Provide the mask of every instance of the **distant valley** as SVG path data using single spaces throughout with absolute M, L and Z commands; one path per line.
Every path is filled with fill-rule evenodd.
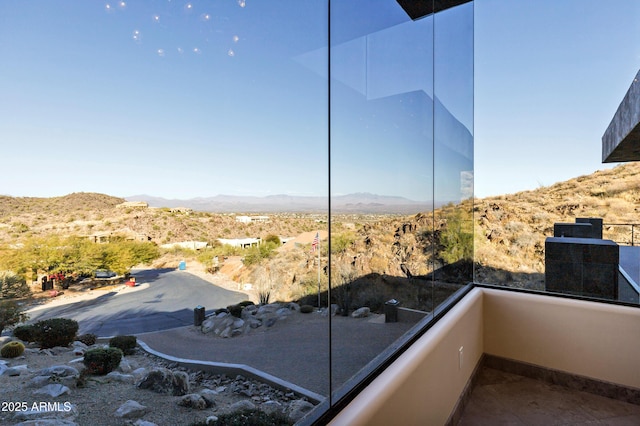
M 167 207 L 171 208 L 184 207 L 199 211 L 227 213 L 326 213 L 328 208 L 328 197 L 273 195 L 261 197 L 251 196 L 218 195 L 211 197 L 202 197 L 187 199 L 168 199 L 144 194 L 125 197 L 127 201 L 145 201 L 152 207 Z M 367 193 L 357 193 L 331 197 L 331 211 L 337 213 L 390 214 L 411 214 L 431 210 L 434 206 L 430 203 L 411 200 L 403 197 L 385 196 Z

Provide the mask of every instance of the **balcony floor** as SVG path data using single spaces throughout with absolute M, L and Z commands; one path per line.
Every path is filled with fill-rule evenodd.
M 640 425 L 640 406 L 584 392 L 572 390 L 561 386 L 485 367 L 479 372 L 479 376 L 458 426 L 499 425 Z

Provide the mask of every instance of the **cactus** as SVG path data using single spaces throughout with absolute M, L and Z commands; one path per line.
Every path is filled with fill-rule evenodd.
M 0 350 L 0 355 L 4 358 L 16 358 L 24 353 L 25 347 L 21 342 L 17 341 L 12 341 L 5 344 Z

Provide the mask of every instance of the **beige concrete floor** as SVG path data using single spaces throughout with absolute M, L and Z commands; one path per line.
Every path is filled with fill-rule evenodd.
M 458 426 L 479 425 L 613 425 L 640 425 L 640 406 L 567 388 L 485 367 L 480 372 L 480 376 L 462 416 Z

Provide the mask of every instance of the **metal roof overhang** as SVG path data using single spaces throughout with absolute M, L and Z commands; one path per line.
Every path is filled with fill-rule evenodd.
M 640 161 L 640 70 L 635 77 L 630 87 L 602 138 L 602 163 L 620 162 Z

